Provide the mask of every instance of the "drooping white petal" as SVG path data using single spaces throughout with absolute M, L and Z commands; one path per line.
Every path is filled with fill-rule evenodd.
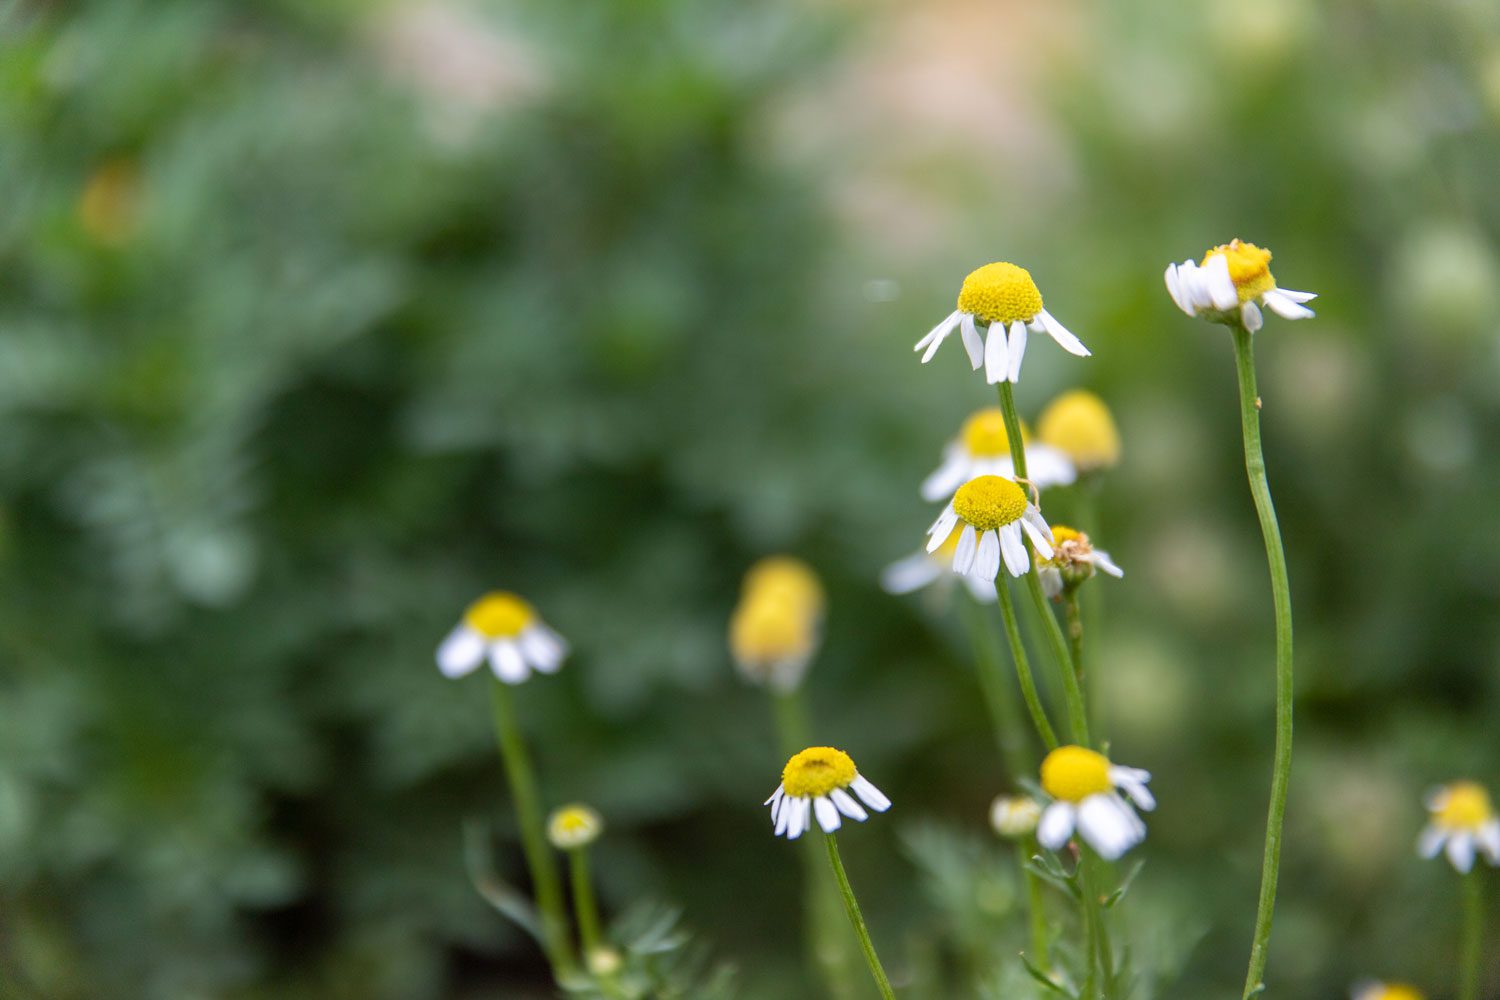
M 1483 825 L 1476 835 L 1476 840 L 1481 850 L 1485 854 L 1492 865 L 1500 865 L 1500 819 L 1492 819 Z
M 1442 848 L 1447 838 L 1447 833 L 1445 829 L 1435 824 L 1429 824 L 1422 831 L 1417 842 L 1417 851 L 1421 857 L 1430 859 L 1436 856 Z
M 915 345 L 914 350 L 919 351 L 926 350 L 921 360 L 924 364 L 931 360 L 940 345 L 959 323 L 961 313 L 956 309 L 939 323 Z
M 987 384 L 995 384 L 1007 379 L 1010 365 L 1004 323 L 994 322 L 989 325 L 986 338 L 984 355 L 986 379 Z
M 1193 260 L 1185 260 L 1178 267 L 1179 290 L 1191 307 L 1186 311 L 1195 316 L 1198 311 L 1212 306 L 1212 298 L 1206 289 L 1202 271 Z
M 867 819 L 868 813 L 844 789 L 836 788 L 830 792 L 829 796 L 839 811 L 844 815 L 857 821 L 863 821 Z
M 564 656 L 564 647 L 560 639 L 549 629 L 539 623 L 534 623 L 522 631 L 517 640 L 522 653 L 531 665 L 537 670 L 544 673 L 555 673 L 561 666 Z
M 1050 599 L 1054 599 L 1063 591 L 1063 580 L 1060 572 L 1056 567 L 1043 565 L 1038 568 L 1038 575 L 1045 595 Z
M 925 553 L 918 553 L 892 563 L 881 572 L 880 585 L 885 592 L 892 594 L 904 594 L 912 592 L 928 585 L 942 573 L 941 564 Z
M 1092 552 L 1091 561 L 1095 567 L 1101 571 L 1117 578 L 1123 577 L 1123 570 L 1113 561 L 1108 552 L 1096 549 Z
M 1067 843 L 1073 832 L 1075 824 L 1075 810 L 1071 803 L 1059 800 L 1047 806 L 1039 819 L 1036 832 L 1039 844 L 1051 850 L 1059 850 Z
M 1083 838 L 1106 860 L 1116 860 L 1138 842 L 1140 828 L 1138 820 L 1125 804 L 1110 794 L 1096 794 L 1084 799 L 1078 808 L 1078 829 Z
M 926 548 L 927 553 L 935 552 L 947 540 L 958 520 L 958 516 L 950 502 L 928 530 L 929 538 Z
M 952 567 L 954 572 L 962 574 L 969 572 L 972 567 L 977 550 L 978 541 L 975 527 L 969 524 L 965 524 L 956 547 Z
M 1016 521 L 1001 527 L 998 531 L 1002 556 L 1008 571 L 1012 577 L 1022 577 L 1030 570 L 1030 559 L 1021 538 L 1021 529 Z
M 1213 306 L 1218 310 L 1227 311 L 1235 307 L 1239 300 L 1238 292 L 1230 276 L 1227 257 L 1221 253 L 1212 254 L 1202 268 L 1200 278 Z
M 1027 463 L 1028 477 L 1039 489 L 1072 484 L 1076 478 L 1076 469 L 1070 458 L 1059 449 L 1040 443 L 1033 443 L 1026 446 L 1025 453 Z M 1015 478 L 1012 474 L 1006 478 Z
M 1465 831 L 1456 831 L 1451 834 L 1446 844 L 1446 853 L 1450 862 L 1457 871 L 1467 874 L 1471 870 L 1474 861 L 1475 847 L 1473 835 Z
M 445 677 L 454 678 L 465 676 L 475 670 L 484 659 L 484 639 L 477 631 L 461 623 L 447 635 L 436 651 L 436 661 L 440 671 Z
M 780 802 L 785 797 L 784 784 L 779 784 L 777 788 L 773 793 L 762 805 L 774 805 Z
M 827 833 L 832 833 L 839 829 L 842 822 L 837 808 L 827 796 L 818 796 L 813 802 L 816 818 L 820 827 Z
M 946 448 L 943 463 L 921 483 L 920 492 L 921 498 L 932 503 L 952 496 L 956 490 L 971 478 L 970 473 L 971 458 L 961 444 L 954 444 Z
M 1287 292 L 1280 289 L 1273 289 L 1263 294 L 1262 299 L 1265 305 L 1282 318 L 1290 320 L 1297 320 L 1314 317 L 1314 311 L 1302 305 Z M 1316 296 L 1308 295 L 1309 299 Z M 1304 295 L 1309 293 L 1298 293 Z
M 1253 334 L 1263 327 L 1263 316 L 1257 304 L 1252 300 L 1241 304 L 1241 321 L 1246 330 Z
M 1090 356 L 1091 352 L 1081 341 L 1054 318 L 1044 309 L 1039 314 L 1039 318 L 1049 336 L 1068 352 L 1078 356 L 1085 357 Z
M 1115 765 L 1111 767 L 1109 773 L 1110 780 L 1123 791 L 1143 810 L 1150 811 L 1155 808 L 1156 800 L 1145 784 L 1150 780 L 1150 773 L 1143 770 Z
M 984 346 L 975 324 L 974 315 L 967 313 L 961 313 L 960 327 L 964 346 L 968 355 L 972 368 L 976 370 L 984 363 Z
M 998 574 L 1000 562 L 1000 545 L 998 535 L 992 530 L 983 533 L 979 540 L 977 554 L 969 575 L 993 583 Z
M 1318 297 L 1317 293 L 1313 293 L 1304 291 L 1299 291 L 1277 287 L 1272 290 L 1278 296 L 1288 299 L 1292 302 L 1298 304 L 1304 303 L 1312 300 Z
M 1178 276 L 1178 266 L 1174 263 L 1168 265 L 1164 273 L 1164 281 L 1171 297 L 1178 308 L 1190 316 L 1196 315 L 1190 298 L 1185 298 L 1182 292 L 1181 283 Z
M 997 602 L 998 598 L 995 580 L 984 580 L 971 573 L 960 577 L 974 599 L 982 603 L 991 604 Z
M 1027 343 L 1027 328 L 1025 323 L 1018 321 L 1011 323 L 1008 347 L 1009 360 L 1008 377 L 1011 383 L 1018 383 L 1019 375 Z
M 878 788 L 861 775 L 856 774 L 856 776 L 849 786 L 851 791 L 868 807 L 877 812 L 883 812 L 890 808 L 891 802 Z
M 516 641 L 503 639 L 490 642 L 488 649 L 488 655 L 493 672 L 498 679 L 509 684 L 517 684 L 526 680 L 530 674 L 530 669 Z
M 775 819 L 774 836 L 781 836 L 787 833 L 795 807 L 796 800 L 788 797 L 779 802 L 780 810 Z
M 1052 543 L 1050 528 L 1040 518 L 1039 514 L 1034 518 L 1023 515 L 1020 523 L 1031 540 L 1040 559 L 1050 559 L 1054 554 L 1054 547 Z M 1027 513 L 1035 509 L 1028 507 Z

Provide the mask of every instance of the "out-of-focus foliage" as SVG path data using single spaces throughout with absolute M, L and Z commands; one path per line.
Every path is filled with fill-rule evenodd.
M 1128 574 L 1095 583 L 1091 647 L 1100 719 L 1123 758 L 1156 774 L 1147 866 L 1120 906 L 1144 996 L 1215 996 L 1238 987 L 1253 913 L 1271 745 L 1270 606 L 1240 460 L 1227 338 L 1176 313 L 1160 282 L 1162 267 L 1237 235 L 1273 247 L 1280 282 L 1320 292 L 1318 319 L 1258 334 L 1269 468 L 1288 542 L 1298 627 L 1299 738 L 1269 996 L 1336 996 L 1359 974 L 1411 979 L 1440 994 L 1451 979 L 1456 903 L 1449 871 L 1412 858 L 1423 787 L 1461 773 L 1500 785 L 1495 663 L 1500 644 L 1500 529 L 1496 525 L 1500 272 L 1500 10 L 1462 1 L 981 4 L 958 0 L 857 11 L 810 3 L 648 0 L 623 4 L 109 2 L 7 5 L 0 39 L 0 436 L 0 962 L 20 996 L 347 998 L 549 995 L 535 947 L 483 903 L 464 871 L 465 821 L 511 829 L 480 678 L 444 682 L 431 652 L 469 599 L 494 585 L 521 591 L 576 647 L 564 672 L 518 690 L 548 801 L 588 800 L 609 820 L 595 860 L 608 914 L 646 897 L 676 900 L 751 997 L 817 996 L 798 956 L 799 863 L 758 809 L 780 771 L 765 694 L 736 680 L 723 641 L 741 572 L 759 554 L 793 550 L 817 568 L 830 589 L 825 649 L 807 677 L 817 741 L 848 746 L 897 807 L 841 837 L 849 869 L 898 984 L 1025 996 L 1003 848 L 986 843 L 985 807 L 1005 783 L 959 632 L 939 603 L 880 594 L 879 567 L 918 546 L 931 515 L 915 490 L 964 414 L 993 400 L 951 344 L 925 369 L 909 353 L 974 264 L 1006 257 L 1032 269 L 1052 311 L 1095 350 L 1085 362 L 1035 342 L 1019 397 L 1030 418 L 1060 388 L 1086 383 L 1117 408 L 1125 449 L 1089 529 Z M 1062 492 L 1050 510 L 1078 519 L 1078 496 Z

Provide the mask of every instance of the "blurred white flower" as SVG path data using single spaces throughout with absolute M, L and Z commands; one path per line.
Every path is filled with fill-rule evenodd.
M 540 619 L 531 605 L 513 593 L 492 591 L 471 604 L 460 622 L 441 643 L 436 654 L 437 666 L 446 677 L 457 678 L 472 673 L 487 657 L 496 677 L 505 683 L 517 684 L 527 680 L 533 670 L 551 674 L 559 669 L 568 651 L 567 643 Z
M 1041 764 L 1041 785 L 1054 800 L 1042 813 L 1037 830 L 1039 844 L 1052 850 L 1060 850 L 1076 831 L 1103 858 L 1114 861 L 1145 838 L 1146 826 L 1120 792 L 1124 792 L 1143 810 L 1153 810 L 1156 802 L 1146 786 L 1151 774 L 1143 770 L 1115 765 L 1103 755 L 1080 746 L 1068 745 L 1052 750 Z
M 958 436 L 945 447 L 943 463 L 921 483 L 921 495 L 924 500 L 935 501 L 951 496 L 963 483 L 983 475 L 995 475 L 1010 479 L 1015 479 L 1014 462 L 1001 408 L 992 407 L 976 411 L 965 421 Z M 1072 483 L 1076 478 L 1076 471 L 1068 456 L 1056 448 L 1030 440 L 1026 428 L 1021 426 L 1029 481 L 1039 489 Z
M 1489 796 L 1484 787 L 1473 781 L 1455 781 L 1430 792 L 1425 802 L 1431 819 L 1419 837 L 1417 848 L 1423 858 L 1433 858 L 1442 850 L 1456 870 L 1464 874 L 1471 870 L 1477 853 L 1485 856 L 1491 865 L 1500 866 L 1500 819 L 1496 815 Z

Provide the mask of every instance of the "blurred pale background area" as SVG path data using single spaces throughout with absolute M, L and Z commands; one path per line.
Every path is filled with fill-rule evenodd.
M 564 671 L 516 692 L 549 801 L 587 800 L 609 823 L 595 860 L 606 915 L 648 899 L 671 905 L 751 1000 L 817 997 L 798 957 L 798 862 L 759 806 L 780 774 L 768 703 L 732 670 L 723 636 L 742 572 L 760 554 L 791 551 L 813 564 L 830 590 L 825 646 L 806 681 L 818 740 L 847 748 L 897 806 L 842 838 L 847 863 L 892 968 L 953 970 L 1014 901 L 1014 880 L 963 877 L 1004 854 L 984 815 L 1004 783 L 962 635 L 942 602 L 882 594 L 879 569 L 918 547 L 934 512 L 916 490 L 965 415 L 994 399 L 952 344 L 924 368 L 910 350 L 979 263 L 1009 259 L 1030 268 L 1054 313 L 1094 350 L 1081 361 L 1036 338 L 1017 395 L 1029 420 L 1061 389 L 1088 386 L 1114 407 L 1125 445 L 1093 530 L 1127 575 L 1097 582 L 1096 703 L 1121 759 L 1152 770 L 1159 804 L 1128 905 L 1143 998 L 1238 996 L 1254 913 L 1272 736 L 1271 617 L 1263 554 L 1244 480 L 1228 336 L 1175 310 L 1161 271 L 1236 236 L 1270 247 L 1281 284 L 1319 292 L 1315 321 L 1269 321 L 1257 339 L 1268 463 L 1286 537 L 1298 627 L 1298 743 L 1268 997 L 1337 998 L 1366 974 L 1449 988 L 1457 914 L 1452 872 L 1414 857 L 1423 790 L 1458 775 L 1500 784 L 1500 450 L 1500 5 L 1474 0 L 923 2 L 665 0 L 16 3 L 0 8 L 0 969 L 16 998 L 413 1000 L 551 996 L 539 952 L 473 891 L 461 846 L 465 821 L 493 828 L 496 864 L 524 881 L 481 679 L 443 680 L 432 651 L 469 599 L 494 586 L 525 593 L 576 650 Z

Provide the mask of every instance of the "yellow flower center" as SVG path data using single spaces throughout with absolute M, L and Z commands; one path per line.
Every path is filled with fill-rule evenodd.
M 799 752 L 790 759 L 783 771 L 782 782 L 786 794 L 795 797 L 816 797 L 824 795 L 837 788 L 847 788 L 858 775 L 854 763 L 846 753 L 831 747 L 812 747 Z
M 1108 407 L 1097 395 L 1086 390 L 1072 390 L 1059 396 L 1048 405 L 1039 418 L 1038 433 L 1041 441 L 1067 454 L 1082 472 L 1113 466 L 1118 462 L 1121 449 L 1119 433 Z
M 1002 411 L 996 407 L 983 409 L 974 413 L 965 422 L 961 431 L 961 439 L 966 450 L 971 456 L 990 458 L 1010 455 L 1010 445 Z M 1027 429 L 1023 423 L 1021 429 L 1023 443 L 1030 439 Z
M 603 821 L 597 812 L 585 805 L 575 804 L 559 808 L 551 816 L 548 823 L 548 836 L 553 845 L 563 849 L 581 847 L 595 840 L 603 832 Z
M 739 604 L 731 618 L 729 640 L 731 651 L 741 664 L 783 660 L 809 655 L 813 646 L 815 634 L 813 619 L 803 608 L 777 595 L 745 599 Z
M 1077 803 L 1093 795 L 1111 791 L 1113 787 L 1109 777 L 1110 761 L 1101 754 L 1076 745 L 1060 746 L 1049 753 L 1042 763 L 1040 772 L 1042 788 L 1055 799 Z
M 755 563 L 746 574 L 743 583 L 743 592 L 747 600 L 770 598 L 782 599 L 809 614 L 821 614 L 824 603 L 824 592 L 818 577 L 808 565 L 790 556 L 779 555 L 764 558 Z
M 1014 481 L 993 475 L 985 475 L 971 480 L 958 489 L 953 500 L 954 510 L 963 521 L 981 531 L 992 530 L 1014 522 L 1024 514 L 1028 502 L 1026 493 Z
M 1087 536 L 1077 530 L 1065 525 L 1051 524 L 1054 541 L 1054 547 L 1070 542 L 1085 540 Z
M 464 620 L 466 624 L 488 638 L 512 638 L 518 635 L 535 620 L 536 616 L 531 605 L 513 593 L 505 592 L 490 592 L 471 604 L 464 614 Z
M 970 273 L 963 282 L 957 304 L 959 310 L 969 313 L 986 322 L 998 322 L 1008 324 L 1018 321 L 1029 322 L 1043 309 L 1043 299 L 1028 271 L 1011 263 L 998 262 L 985 265 Z
M 1362 995 L 1361 1000 L 1424 1000 L 1423 994 L 1413 987 L 1402 984 L 1392 984 L 1381 986 L 1370 994 Z
M 1434 821 L 1440 826 L 1450 829 L 1477 829 L 1492 819 L 1494 815 L 1489 796 L 1485 789 L 1475 782 L 1458 781 L 1444 787 L 1441 806 L 1434 814 Z
M 1205 254 L 1202 262 L 1205 266 L 1213 255 L 1220 254 L 1226 258 L 1230 277 L 1236 287 L 1241 303 L 1247 302 L 1276 287 L 1268 265 L 1273 256 L 1270 251 L 1249 243 L 1243 242 L 1236 238 L 1227 244 L 1216 247 Z

